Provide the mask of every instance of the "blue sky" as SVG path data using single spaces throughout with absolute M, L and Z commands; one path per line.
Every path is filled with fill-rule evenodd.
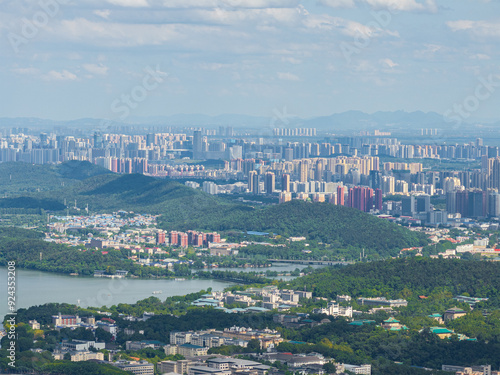
M 500 81 L 500 1 L 489 0 L 198 0 L 0 0 L 0 117 L 38 117 L 61 120 L 88 117 L 116 119 L 132 116 L 153 116 L 186 113 L 218 114 L 229 113 L 269 116 L 285 107 L 290 115 L 312 117 L 353 110 L 370 112 L 392 110 L 448 112 L 477 94 L 475 89 L 485 81 L 492 83 L 476 103 L 471 102 L 470 120 L 499 119 Z

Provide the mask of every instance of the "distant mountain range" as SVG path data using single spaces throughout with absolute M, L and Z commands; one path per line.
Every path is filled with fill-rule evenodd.
M 56 121 L 37 118 L 0 118 L 0 127 L 44 128 L 59 127 L 73 127 L 83 129 L 106 129 L 111 126 L 130 126 L 145 127 L 154 126 L 205 127 L 232 126 L 236 128 L 260 128 L 270 130 L 274 128 L 312 127 L 323 130 L 366 130 L 375 129 L 388 130 L 395 129 L 434 128 L 443 129 L 450 128 L 451 124 L 441 115 L 435 112 L 424 112 L 420 111 L 410 112 L 401 111 L 385 112 L 380 111 L 370 114 L 360 111 L 350 111 L 320 117 L 304 118 L 289 115 L 284 111 L 277 111 L 274 117 L 264 117 L 234 114 L 224 114 L 216 116 L 211 116 L 199 114 L 178 114 L 169 116 L 131 117 L 123 122 L 89 118 L 65 121 Z M 500 121 L 495 122 L 487 121 L 481 124 L 488 127 L 500 125 Z M 469 128 L 478 122 L 464 122 L 463 126 Z

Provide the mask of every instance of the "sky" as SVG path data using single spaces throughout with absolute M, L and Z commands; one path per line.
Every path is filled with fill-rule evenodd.
M 472 121 L 500 120 L 500 0 L 132 0 L 0 0 L 0 117 L 38 117 L 56 120 L 67 120 L 90 117 L 125 121 L 131 117 L 183 114 L 216 115 L 230 113 L 272 117 L 277 111 L 306 118 L 358 109 L 370 113 L 378 111 L 434 111 L 449 117 L 458 116 Z

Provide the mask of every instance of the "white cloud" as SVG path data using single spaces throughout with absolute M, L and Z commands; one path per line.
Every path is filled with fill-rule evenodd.
M 303 20 L 304 26 L 310 29 L 337 30 L 343 34 L 353 38 L 362 37 L 360 38 L 366 37 L 370 38 L 382 34 L 386 34 L 394 36 L 398 36 L 397 32 L 392 32 L 378 28 L 373 28 L 357 22 L 348 20 L 338 17 L 334 17 L 327 15 L 310 15 Z
M 394 62 L 390 59 L 388 58 L 384 58 L 386 59 L 381 59 L 380 62 L 383 65 L 388 67 L 392 69 L 393 68 L 398 66 L 400 65 Z
M 52 70 L 53 71 L 51 71 L 44 75 L 42 75 L 42 79 L 46 80 L 47 81 L 74 81 L 78 79 L 78 77 L 74 74 L 66 70 L 64 70 L 60 72 Z
M 25 75 L 34 75 L 39 73 L 39 70 L 35 68 L 31 67 L 27 68 L 16 68 L 12 69 L 13 72 L 18 74 Z
M 111 11 L 107 9 L 103 10 L 95 10 L 93 13 L 98 16 L 105 19 L 108 19 L 111 13 Z
M 366 4 L 374 8 L 381 9 L 387 9 L 395 11 L 418 11 L 437 12 L 437 6 L 434 0 L 416 1 L 418 0 L 320 0 L 320 3 L 332 7 L 353 7 L 357 4 Z
M 437 6 L 434 0 L 427 0 L 424 2 L 418 2 L 415 0 L 362 0 L 369 5 L 375 8 L 380 8 L 393 10 L 398 11 L 426 11 L 437 12 Z
M 490 60 L 491 58 L 490 56 L 485 54 L 479 54 L 481 53 L 473 55 L 472 54 L 471 59 L 480 60 Z
M 155 5 L 160 5 L 169 8 L 218 8 L 222 7 L 243 8 L 270 8 L 293 7 L 297 6 L 300 2 L 297 0 L 156 0 Z M 152 4 L 154 0 L 150 0 Z
M 282 7 L 292 7 L 297 5 L 299 1 L 293 0 L 222 0 L 221 3 L 228 5 L 232 7 L 253 8 L 261 8 Z
M 343 21 L 343 26 L 342 33 L 348 36 L 356 38 L 357 37 L 373 37 L 380 33 L 381 30 L 372 28 L 354 21 Z
M 284 57 L 283 56 L 282 61 L 287 62 L 292 64 L 297 65 L 302 63 L 302 60 L 292 57 Z
M 149 5 L 148 0 L 106 0 L 108 3 L 119 6 L 124 7 L 149 7 Z
M 300 79 L 297 75 L 287 72 L 278 72 L 277 75 L 279 80 L 295 81 L 299 81 Z
M 454 32 L 459 31 L 467 31 L 477 36 L 484 37 L 500 37 L 500 24 L 497 22 L 481 21 L 461 20 L 456 21 L 450 21 L 446 23 L 449 28 Z
M 200 69 L 204 70 L 213 71 L 214 71 L 222 69 L 227 69 L 232 67 L 232 65 L 231 64 L 215 63 L 206 63 L 204 62 L 199 64 Z
M 71 52 L 67 55 L 68 59 L 73 60 L 80 60 L 82 59 L 82 55 L 79 53 L 75 52 Z
M 272 24 L 276 23 L 282 25 L 291 24 L 295 24 L 308 15 L 307 10 L 301 6 L 294 8 L 267 8 L 245 9 L 228 9 L 220 8 L 196 10 L 190 12 L 198 21 L 206 21 L 218 24 L 231 25 L 242 27 L 244 22 L 254 25 L 263 25 L 268 27 Z
M 458 21 L 449 21 L 446 23 L 449 28 L 453 31 L 458 31 L 472 29 L 474 26 L 475 22 L 473 21 L 464 20 L 460 20 Z
M 90 73 L 96 75 L 107 75 L 107 73 L 109 68 L 108 67 L 103 65 L 104 64 L 83 64 L 83 68 Z
M 336 8 L 351 8 L 355 6 L 355 1 L 353 0 L 319 0 L 320 4 Z
M 447 48 L 441 45 L 431 44 L 425 44 L 425 49 L 417 50 L 413 53 L 416 58 L 423 59 L 433 59 L 436 54 L 441 53 L 448 50 Z
M 72 41 L 77 41 L 97 45 L 104 45 L 123 46 L 128 47 L 142 45 L 157 45 L 172 40 L 175 36 L 179 37 L 174 25 L 125 24 L 117 23 L 94 22 L 83 18 L 62 21 L 60 25 L 54 29 L 54 33 L 61 37 L 65 38 Z

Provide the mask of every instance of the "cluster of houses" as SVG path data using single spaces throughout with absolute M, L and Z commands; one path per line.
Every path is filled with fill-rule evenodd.
M 308 299 L 312 298 L 312 292 L 288 290 L 280 290 L 275 286 L 268 286 L 261 288 L 250 288 L 242 292 L 221 292 L 219 291 L 204 295 L 199 299 L 193 302 L 192 305 L 197 306 L 211 306 L 229 313 L 264 312 L 276 309 L 279 311 L 287 311 L 291 308 L 300 306 L 299 302 L 304 299 Z M 229 305 L 237 305 L 240 307 L 228 308 Z M 258 297 L 258 300 L 252 297 Z
M 85 361 L 89 360 L 109 364 L 138 375 L 170 374 L 205 375 L 264 375 L 277 370 L 259 362 L 207 354 L 210 348 L 225 345 L 235 345 L 247 347 L 250 340 L 259 340 L 261 348 L 267 352 L 255 355 L 257 360 L 266 360 L 272 362 L 278 361 L 303 374 L 324 374 L 323 365 L 329 361 L 317 353 L 302 354 L 278 353 L 271 351 L 275 346 L 284 340 L 278 331 L 268 329 L 260 330 L 234 326 L 220 331 L 212 329 L 202 331 L 170 332 L 169 345 L 158 341 L 126 341 L 126 350 L 136 351 L 147 348 L 164 350 L 166 355 L 179 354 L 187 359 L 175 361 L 161 361 L 156 366 L 151 363 L 139 359 L 128 361 L 123 360 L 111 361 L 100 350 L 105 348 L 105 344 L 93 341 L 75 340 L 64 340 L 53 353 L 55 359 L 70 359 L 74 361 Z M 52 317 L 53 324 L 58 328 L 74 328 L 82 326 L 97 326 L 99 322 L 95 322 L 92 317 L 86 318 L 59 314 Z M 371 365 L 360 366 L 345 364 L 336 364 L 337 373 L 341 374 L 347 371 L 357 374 L 371 374 Z M 114 323 L 110 318 L 102 318 L 103 323 Z M 37 322 L 33 321 L 29 323 L 37 326 Z
M 446 365 L 442 365 L 442 371 L 454 372 L 457 375 L 500 375 L 500 371 L 491 371 L 491 365 L 487 365 L 471 366 L 470 367 L 464 366 Z
M 274 330 L 267 329 L 261 330 L 254 330 L 250 328 L 232 326 L 221 331 L 213 330 L 180 332 L 174 331 L 170 333 L 170 345 L 165 346 L 165 350 L 169 354 L 182 354 L 180 351 L 186 348 L 198 350 L 195 354 L 188 356 L 205 355 L 207 350 L 213 347 L 218 347 L 224 345 L 237 345 L 243 347 L 247 347 L 250 340 L 259 340 L 262 349 L 273 348 L 281 342 L 283 342 L 280 333 Z
M 60 313 L 57 315 L 52 315 L 52 323 L 56 329 L 65 328 L 76 328 L 81 327 L 95 331 L 97 328 L 101 328 L 109 333 L 116 338 L 118 331 L 118 327 L 113 319 L 106 317 L 99 320 L 97 322 L 93 316 L 85 318 L 81 318 L 77 315 L 63 315 Z
M 467 312 L 459 308 L 455 307 L 449 309 L 443 314 L 432 314 L 427 317 L 437 320 L 437 323 L 443 325 L 447 322 L 466 315 Z M 471 341 L 477 341 L 477 339 L 468 337 L 462 334 L 456 333 L 452 330 L 441 326 L 429 327 L 430 332 L 442 339 L 449 338 L 453 336 L 457 337 L 460 341 L 464 340 Z M 393 317 L 390 317 L 382 322 L 380 326 L 389 331 L 403 331 L 408 330 L 408 327 L 403 324 L 398 320 Z M 367 324 L 375 324 L 375 320 L 369 320 L 363 319 L 361 320 L 355 320 L 348 324 L 354 326 L 361 326 Z
M 76 235 L 83 230 L 90 229 L 98 231 L 105 237 L 111 240 L 100 243 L 95 242 L 93 246 L 99 248 L 112 246 L 151 243 L 155 243 L 155 229 L 147 228 L 156 225 L 156 216 L 152 215 L 130 214 L 124 211 L 111 214 L 101 214 L 89 216 L 53 216 L 48 226 L 49 231 L 46 236 L 46 241 L 66 244 L 74 246 L 82 245 L 90 246 L 92 235 L 87 238 L 81 238 L 81 235 Z M 123 227 L 131 228 L 120 233 Z
M 437 258 L 441 257 L 447 259 L 456 259 L 460 258 L 464 253 L 478 254 L 482 256 L 500 256 L 500 249 L 494 248 L 489 247 L 489 238 L 475 239 L 473 243 L 469 243 L 457 245 L 455 249 L 448 249 L 442 252 L 437 255 L 431 255 L 432 258 Z
M 64 340 L 53 352 L 54 359 L 59 360 L 67 359 L 66 355 L 68 354 L 70 359 L 75 362 L 81 361 L 96 360 L 104 360 L 104 354 L 97 351 L 101 349 L 105 349 L 105 343 L 101 343 L 93 341 L 75 340 L 67 341 L 69 340 Z M 94 349 L 91 352 L 91 348 Z
M 278 371 L 277 369 L 256 361 L 212 355 L 198 358 L 192 358 L 176 361 L 163 361 L 158 363 L 157 368 L 158 372 L 162 374 L 213 375 L 259 375 L 272 374 Z M 317 374 L 322 375 L 326 373 L 322 366 L 330 360 L 317 353 L 300 354 L 284 353 L 264 353 L 257 355 L 252 355 L 258 360 L 263 361 L 267 361 L 272 363 L 277 362 L 287 365 L 294 373 L 307 374 Z M 363 365 L 359 366 L 355 365 L 336 363 L 336 374 L 342 374 L 348 371 L 355 374 L 371 375 L 371 365 Z

